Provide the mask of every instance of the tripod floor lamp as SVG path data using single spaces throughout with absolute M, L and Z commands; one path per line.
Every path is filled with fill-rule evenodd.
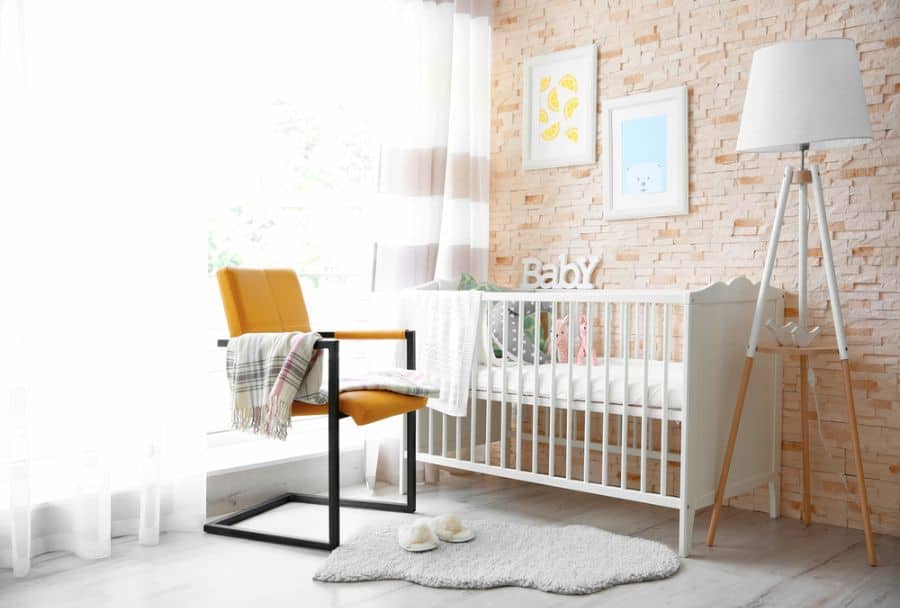
M 786 166 L 779 193 L 775 219 L 770 239 L 729 436 L 716 493 L 706 544 L 713 545 L 754 358 L 759 352 L 800 358 L 800 412 L 801 418 L 803 481 L 802 520 L 809 525 L 811 517 L 809 448 L 807 409 L 809 356 L 819 353 L 837 354 L 840 360 L 856 471 L 857 488 L 869 564 L 877 565 L 850 377 L 849 356 L 833 259 L 820 174 L 817 166 L 806 169 L 806 151 L 858 145 L 871 141 L 872 136 L 865 96 L 854 41 L 846 39 L 821 39 L 778 43 L 754 52 L 736 148 L 738 152 L 766 153 L 800 152 L 800 171 Z M 770 320 L 766 324 L 778 346 L 758 346 L 759 333 L 763 324 L 765 294 L 771 279 L 791 183 L 797 183 L 799 191 L 798 269 L 798 320 L 779 327 Z M 809 208 L 807 189 L 811 183 L 836 340 L 835 346 L 816 343 L 821 329 L 807 327 L 807 242 L 809 226 Z

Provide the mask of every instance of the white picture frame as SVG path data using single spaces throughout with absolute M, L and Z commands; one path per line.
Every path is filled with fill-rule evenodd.
M 537 169 L 596 163 L 597 77 L 597 46 L 592 44 L 569 50 L 528 58 L 524 61 L 522 131 L 523 169 Z
M 688 121 L 687 86 L 673 88 L 602 101 L 603 198 L 605 220 L 616 220 L 681 215 L 689 213 L 688 186 Z

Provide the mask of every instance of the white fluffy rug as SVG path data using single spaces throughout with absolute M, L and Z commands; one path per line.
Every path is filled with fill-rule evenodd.
M 673 575 L 680 567 L 680 556 L 661 543 L 614 534 L 593 527 L 578 525 L 559 527 L 485 521 L 465 521 L 476 533 L 476 538 L 469 543 L 455 544 L 441 542 L 437 550 L 424 553 L 408 553 L 398 546 L 396 524 L 379 526 L 362 531 L 348 542 L 334 550 L 314 576 L 314 580 L 332 582 L 353 582 L 392 579 L 400 579 L 431 587 L 482 589 L 506 586 L 518 586 L 565 594 L 587 594 L 620 584 L 661 579 Z

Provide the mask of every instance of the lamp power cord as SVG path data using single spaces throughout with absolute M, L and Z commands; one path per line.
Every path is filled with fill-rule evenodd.
M 811 390 L 816 414 L 817 431 L 821 442 L 828 456 L 829 460 L 835 461 L 839 460 L 834 455 L 830 446 L 826 443 L 821 423 L 821 412 L 815 388 L 816 386 L 816 376 L 811 367 L 807 367 L 807 383 Z M 842 481 L 846 492 L 851 499 L 858 503 L 858 498 L 850 489 L 847 481 L 847 477 L 841 465 L 839 472 Z

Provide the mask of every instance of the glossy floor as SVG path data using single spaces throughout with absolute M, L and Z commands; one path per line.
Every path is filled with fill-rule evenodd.
M 517 588 L 476 591 L 431 589 L 399 581 L 345 584 L 316 583 L 310 579 L 326 553 L 201 534 L 164 534 L 158 547 L 142 547 L 129 538 L 116 540 L 112 558 L 88 563 L 69 556 L 39 557 L 27 579 L 14 580 L 8 570 L 0 573 L 0 607 L 124 608 L 134 606 L 186 607 L 209 606 L 373 607 L 482 606 L 629 606 L 900 606 L 900 537 L 876 536 L 881 567 L 867 567 L 862 532 L 821 525 L 806 527 L 792 519 L 771 520 L 764 514 L 728 509 L 724 510 L 716 548 L 708 549 L 703 542 L 710 513 L 698 514 L 694 537 L 694 556 L 684 561 L 680 573 L 664 581 L 622 586 L 588 596 L 570 597 Z M 443 473 L 439 485 L 420 486 L 419 512 L 426 515 L 451 512 L 470 517 L 503 519 L 540 524 L 589 524 L 619 533 L 660 540 L 675 549 L 677 529 L 674 511 L 556 489 L 475 475 L 457 476 Z M 251 521 L 254 528 L 288 530 L 300 534 L 324 529 L 325 518 L 321 508 L 293 503 Z M 371 520 L 404 519 L 407 515 L 345 510 L 342 520 L 344 538 Z

